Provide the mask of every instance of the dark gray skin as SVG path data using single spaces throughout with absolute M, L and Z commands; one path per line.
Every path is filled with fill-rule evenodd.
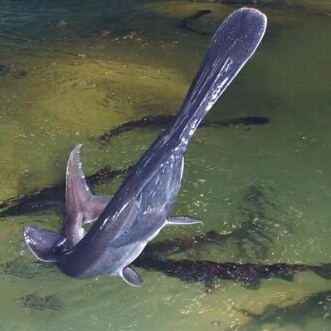
M 254 9 L 242 8 L 231 14 L 221 25 L 213 37 L 199 71 L 194 79 L 176 119 L 173 124 L 159 136 L 131 170 L 114 196 L 106 206 L 87 234 L 76 244 L 64 249 L 65 235 L 61 238 L 52 232 L 28 227 L 24 228 L 24 238 L 29 247 L 39 259 L 56 263 L 60 270 L 73 277 L 88 278 L 104 274 L 121 276 L 126 282 L 134 286 L 141 286 L 141 278 L 128 266 L 138 257 L 148 242 L 154 238 L 166 224 L 178 224 L 177 219 L 169 219 L 168 217 L 176 201 L 182 177 L 184 165 L 183 156 L 190 140 L 201 121 L 255 51 L 265 32 L 267 21 L 265 15 Z M 192 224 L 192 220 L 188 219 L 184 224 Z

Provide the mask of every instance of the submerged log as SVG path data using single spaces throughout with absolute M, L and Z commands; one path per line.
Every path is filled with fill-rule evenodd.
M 291 281 L 296 272 L 312 271 L 324 278 L 331 279 L 331 264 L 310 265 L 302 264 L 287 264 L 283 263 L 267 264 L 263 264 L 227 262 L 220 263 L 211 261 L 201 260 L 160 260 L 151 256 L 143 255 L 134 262 L 134 265 L 149 270 L 159 271 L 169 276 L 174 277 L 186 282 L 200 282 L 209 287 L 213 286 L 220 280 L 230 280 L 238 282 L 247 287 L 252 288 L 259 288 L 262 279 L 279 278 Z
M 211 231 L 199 236 L 172 239 L 149 244 L 144 251 L 133 263 L 135 266 L 150 270 L 161 272 L 168 276 L 174 277 L 186 282 L 199 282 L 208 287 L 213 287 L 221 280 L 230 280 L 238 282 L 249 288 L 259 288 L 262 279 L 279 278 L 289 281 L 293 280 L 294 274 L 298 272 L 311 271 L 323 278 L 331 279 L 331 263 L 325 263 L 313 265 L 297 263 L 294 264 L 280 263 L 269 264 L 257 263 L 215 262 L 206 260 L 191 260 L 187 259 L 179 260 L 175 260 L 167 258 L 166 256 L 179 251 L 184 252 L 192 247 L 210 243 L 215 244 L 220 244 L 225 240 L 231 237 L 232 234 L 224 235 Z
M 167 116 L 163 115 L 158 116 L 147 116 L 140 119 L 124 123 L 120 126 L 110 130 L 99 137 L 99 141 L 104 142 L 108 142 L 112 138 L 121 134 L 125 132 L 140 128 L 164 128 L 169 125 L 174 121 L 175 117 L 171 115 Z M 269 123 L 270 119 L 266 117 L 260 116 L 249 116 L 245 117 L 239 117 L 230 119 L 214 121 L 215 122 L 202 122 L 199 126 L 199 128 L 204 127 L 224 128 L 231 127 L 246 127 L 259 125 L 263 125 Z
M 204 35 L 208 35 L 209 33 L 207 32 L 198 30 L 191 26 L 192 23 L 197 20 L 203 16 L 204 16 L 211 13 L 211 10 L 200 10 L 195 13 L 194 14 L 184 18 L 185 19 L 180 20 L 180 21 L 178 24 L 179 27 L 190 32 L 199 33 L 197 34 Z

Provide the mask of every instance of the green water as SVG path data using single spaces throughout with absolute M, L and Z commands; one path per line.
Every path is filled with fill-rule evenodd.
M 63 181 L 68 153 L 76 143 L 83 143 L 82 159 L 86 173 L 90 174 L 108 163 L 118 170 L 132 164 L 151 143 L 157 134 L 157 129 L 139 129 L 124 133 L 103 146 L 97 139 L 101 134 L 126 122 L 148 115 L 173 115 L 179 107 L 213 32 L 221 20 L 237 7 L 195 1 L 8 1 L 0 4 L 0 64 L 8 68 L 0 77 L 0 201 Z M 210 230 L 227 233 L 238 233 L 220 245 L 207 245 L 172 257 L 206 260 L 263 263 L 330 263 L 331 176 L 329 169 L 331 162 L 331 74 L 331 3 L 327 1 L 263 1 L 257 6 L 268 15 L 269 25 L 265 38 L 255 55 L 207 117 L 208 121 L 247 116 L 267 116 L 271 122 L 261 126 L 222 128 L 203 128 L 198 131 L 187 152 L 182 189 L 175 210 L 175 214 L 188 214 L 203 220 L 203 226 L 164 229 L 157 240 L 201 234 Z M 249 289 L 234 281 L 221 281 L 210 292 L 200 283 L 186 283 L 158 272 L 136 269 L 145 281 L 142 289 L 131 288 L 116 276 L 82 281 L 69 278 L 51 266 L 38 265 L 22 243 L 21 226 L 29 224 L 57 228 L 61 226 L 61 212 L 50 210 L 27 215 L 3 218 L 0 222 L 0 330 L 180 330 L 331 330 L 331 281 L 308 271 L 295 274 L 293 281 L 272 278 L 261 282 L 260 288 Z M 212 12 L 191 23 L 192 27 L 203 34 L 186 31 L 177 26 L 179 21 L 205 8 Z M 115 182 L 95 188 L 100 193 L 113 193 L 120 182 L 118 178 Z M 38 307 L 28 304 L 31 293 L 42 302 Z M 3 266 L 11 262 L 13 268 Z

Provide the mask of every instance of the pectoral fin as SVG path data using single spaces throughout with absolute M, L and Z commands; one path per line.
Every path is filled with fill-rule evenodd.
M 56 249 L 64 242 L 65 238 L 61 235 L 55 232 L 43 229 L 31 227 L 24 227 L 23 234 L 25 242 L 32 253 L 40 260 L 44 262 L 56 262 Z
M 121 275 L 124 281 L 130 285 L 133 286 L 137 287 L 141 287 L 142 285 L 142 280 L 139 276 L 133 269 L 129 267 L 125 267 L 123 270 Z
M 166 225 L 185 225 L 202 224 L 202 221 L 194 219 L 190 217 L 186 216 L 178 216 L 176 217 L 171 217 L 167 218 L 166 223 Z

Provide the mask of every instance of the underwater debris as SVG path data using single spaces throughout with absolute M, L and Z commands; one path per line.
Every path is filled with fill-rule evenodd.
M 46 264 L 42 264 L 38 262 L 32 262 L 32 263 L 22 256 L 13 260 L 5 262 L 0 264 L 0 272 L 5 274 L 8 275 L 26 279 L 32 278 L 41 274 L 46 269 L 50 269 L 50 266 Z
M 273 243 L 275 224 L 278 232 L 280 227 L 284 227 L 285 225 L 281 223 L 279 219 L 272 216 L 275 212 L 277 208 L 275 202 L 275 190 L 271 187 L 265 185 L 255 184 L 249 186 L 243 194 L 241 200 L 238 202 L 233 204 L 236 209 L 234 213 L 241 225 L 231 233 L 231 236 L 241 254 L 244 258 L 258 260 L 263 260 L 268 257 L 270 244 Z M 286 232 L 289 226 L 286 223 Z
M 53 295 L 39 296 L 37 294 L 33 293 L 34 294 L 30 294 L 20 297 L 18 300 L 18 304 L 21 306 L 25 308 L 33 309 L 41 311 L 52 310 L 58 310 L 61 308 L 62 304 L 61 300 L 57 296 Z
M 3 64 L 0 64 L 0 77 L 9 77 L 17 79 L 23 78 L 27 75 L 27 71 L 20 69 L 15 69 L 17 68 L 7 66 Z

